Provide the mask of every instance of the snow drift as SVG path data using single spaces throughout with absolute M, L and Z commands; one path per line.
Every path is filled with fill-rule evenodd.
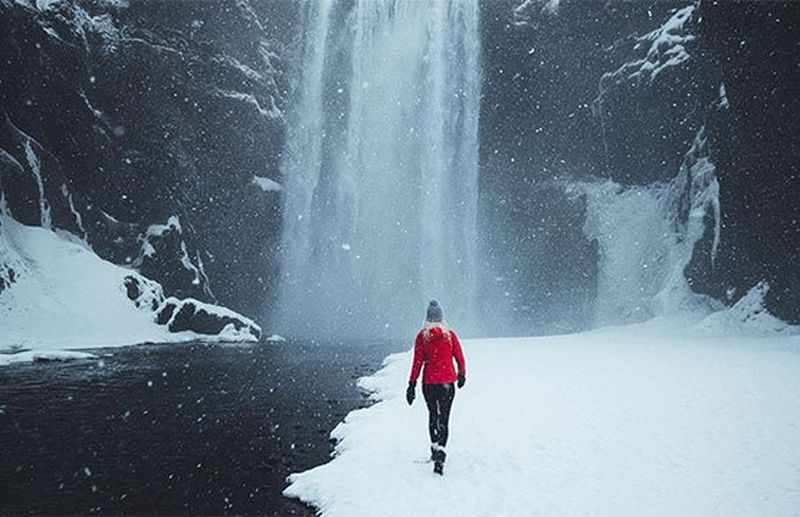
M 351 413 L 331 434 L 337 441 L 335 458 L 329 463 L 292 476 L 285 494 L 312 504 L 326 517 L 435 515 L 442 516 L 581 515 L 796 515 L 800 504 L 800 450 L 796 445 L 800 439 L 800 337 L 774 334 L 763 326 L 760 336 L 716 335 L 685 330 L 690 322 L 662 320 L 571 335 L 531 338 L 464 340 L 469 372 L 467 385 L 455 395 L 444 478 L 438 478 L 424 461 L 428 454 L 427 417 L 424 401 L 419 400 L 409 409 L 403 396 L 411 361 L 410 352 L 390 356 L 381 371 L 358 382 L 379 403 Z
M 85 243 L 69 233 L 38 227 L 25 226 L 6 215 L 0 215 L 0 349 L 12 350 L 67 348 L 84 348 L 128 345 L 146 342 L 176 342 L 201 338 L 218 340 L 255 341 L 261 336 L 261 329 L 253 321 L 227 309 L 190 299 L 165 298 L 160 284 L 133 271 L 100 259 Z

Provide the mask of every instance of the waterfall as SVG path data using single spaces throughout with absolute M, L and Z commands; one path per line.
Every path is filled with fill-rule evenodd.
M 354 332 L 403 334 L 420 324 L 428 299 L 439 299 L 450 322 L 463 329 L 475 325 L 477 290 L 477 238 L 478 114 L 480 89 L 478 0 L 357 0 L 353 3 L 324 0 L 307 2 L 282 166 L 285 188 L 279 316 L 281 327 L 293 332 Z
M 712 269 L 720 241 L 721 223 L 718 184 L 715 167 L 709 157 L 705 128 L 700 128 L 677 175 L 669 182 L 642 186 L 624 187 L 609 180 L 601 183 L 585 183 L 578 185 L 578 190 L 586 195 L 587 213 L 584 232 L 587 237 L 598 242 L 599 260 L 595 324 L 616 324 L 640 321 L 656 316 L 687 312 L 702 314 L 722 307 L 714 299 L 692 292 L 683 272 L 692 259 L 696 246 L 710 229 L 711 247 L 708 267 Z

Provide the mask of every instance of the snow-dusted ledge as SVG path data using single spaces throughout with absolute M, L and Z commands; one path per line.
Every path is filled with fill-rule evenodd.
M 7 215 L 0 215 L 0 353 L 0 365 L 23 361 L 88 358 L 80 353 L 55 353 L 59 350 L 133 345 L 143 343 L 166 343 L 198 340 L 215 341 L 258 341 L 262 330 L 255 322 L 231 310 L 192 299 L 165 298 L 160 284 L 130 269 L 118 266 L 99 258 L 84 242 L 65 232 L 22 225 Z

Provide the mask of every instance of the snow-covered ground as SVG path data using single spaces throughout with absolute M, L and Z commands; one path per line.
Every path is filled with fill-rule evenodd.
M 200 339 L 230 341 L 255 340 L 256 324 L 244 317 L 224 308 L 192 300 L 165 299 L 159 284 L 140 275 L 136 271 L 107 262 L 96 255 L 87 244 L 71 234 L 46 228 L 25 226 L 6 215 L 0 214 L 0 278 L 3 287 L 0 291 L 0 352 L 27 351 L 14 354 L 0 354 L 0 365 L 36 360 L 65 359 L 88 356 L 75 353 L 56 353 L 57 350 L 131 345 L 147 342 L 179 342 Z M 185 329 L 202 310 L 206 322 L 214 318 L 228 322 L 237 321 L 245 326 L 238 330 L 230 323 L 216 335 L 201 335 Z M 170 316 L 158 325 L 157 316 L 166 305 L 171 305 Z M 178 317 L 182 318 L 180 329 L 175 324 Z
M 800 337 L 790 328 L 780 333 L 722 334 L 716 325 L 693 326 L 689 322 L 656 320 L 644 324 L 607 328 L 581 334 L 551 337 L 473 340 L 464 341 L 468 372 L 466 387 L 455 395 L 444 478 L 433 475 L 431 465 L 421 462 L 428 456 L 427 413 L 420 393 L 411 409 L 405 404 L 404 393 L 411 362 L 410 352 L 389 356 L 382 371 L 359 382 L 380 403 L 351 413 L 332 433 L 338 442 L 332 462 L 293 476 L 285 494 L 318 506 L 324 516 L 381 516 L 658 515 L 800 515 Z

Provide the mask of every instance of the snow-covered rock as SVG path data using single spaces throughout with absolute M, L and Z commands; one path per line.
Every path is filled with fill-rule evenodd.
M 22 225 L 7 215 L 0 215 L 0 277 L 3 287 L 0 291 L 0 349 L 37 351 L 64 348 L 83 348 L 128 345 L 146 342 L 177 342 L 201 338 L 228 341 L 254 341 L 260 337 L 261 330 L 253 321 L 225 308 L 189 299 L 165 298 L 160 284 L 130 269 L 115 265 L 100 258 L 78 238 L 66 232 Z M 163 317 L 167 311 L 171 311 L 167 321 Z
M 524 0 L 513 9 L 513 20 L 515 25 L 520 26 L 524 26 L 532 24 L 534 19 L 538 16 L 545 15 L 553 15 L 557 13 L 559 8 L 560 0 Z
M 216 336 L 225 341 L 257 341 L 261 336 L 261 328 L 253 321 L 223 307 L 206 303 L 193 299 L 180 300 L 170 296 L 159 308 L 156 317 L 157 323 L 166 325 L 170 332 L 176 332 L 191 331 L 198 334 Z
M 136 273 L 102 260 L 78 240 L 65 233 L 58 234 L 46 228 L 24 226 L 8 216 L 0 216 L 3 262 L 14 271 L 14 282 L 0 294 L 0 347 L 46 348 L 61 347 L 104 346 L 150 341 L 169 341 L 168 332 L 155 324 L 151 307 L 140 303 L 138 308 L 126 294 L 132 278 L 142 287 L 139 297 L 143 297 L 147 281 Z
M 693 327 L 697 330 L 705 333 L 738 335 L 757 334 L 774 334 L 795 335 L 800 334 L 800 326 L 790 325 L 771 314 L 765 307 L 765 299 L 770 287 L 767 282 L 761 281 L 753 287 L 732 306 L 714 313 L 708 316 Z
M 719 84 L 706 80 L 707 55 L 699 51 L 699 35 L 700 17 L 697 2 L 687 2 L 685 6 L 677 8 L 655 27 L 642 35 L 634 33 L 604 49 L 614 66 L 600 77 L 597 96 L 592 104 L 592 112 L 600 126 L 607 162 L 614 165 L 607 171 L 617 182 L 643 184 L 669 180 L 672 173 L 680 164 L 681 153 L 691 142 L 699 128 L 706 123 L 704 115 L 708 106 L 716 97 Z
M 3 0 L 0 5 L 5 4 L 8 8 L 15 7 L 28 11 L 42 31 L 55 41 L 59 43 L 68 42 L 77 38 L 86 52 L 96 41 L 105 52 L 113 52 L 121 36 L 120 28 L 116 25 L 112 15 L 117 11 L 128 7 L 128 2 L 124 0 L 105 0 L 83 3 L 61 0 L 14 0 L 14 2 Z
M 124 284 L 127 296 L 134 304 L 138 308 L 155 311 L 165 302 L 162 286 L 156 282 L 140 275 L 136 274 L 130 274 L 124 278 Z
M 665 23 L 654 30 L 636 39 L 633 49 L 634 53 L 645 51 L 642 56 L 626 62 L 613 72 L 606 73 L 602 78 L 600 84 L 601 93 L 610 87 L 610 84 L 632 81 L 637 84 L 644 80 L 651 82 L 655 81 L 660 74 L 671 67 L 677 67 L 691 58 L 687 47 L 695 38 L 691 31 L 691 26 L 697 5 L 693 3 L 675 12 Z
M 140 249 L 137 257 L 131 265 L 145 275 L 151 277 L 159 276 L 162 284 L 170 293 L 177 293 L 183 296 L 196 296 L 217 301 L 210 287 L 210 282 L 205 270 L 204 264 L 199 252 L 192 250 L 187 244 L 183 226 L 179 216 L 171 215 L 164 224 L 151 224 L 139 236 Z

